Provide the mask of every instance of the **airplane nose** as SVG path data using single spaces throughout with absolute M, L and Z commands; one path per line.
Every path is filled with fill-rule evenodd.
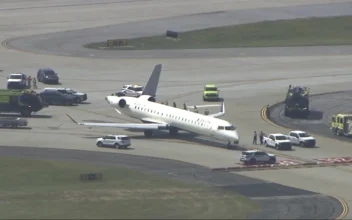
M 109 104 L 111 104 L 111 100 L 110 100 L 109 96 L 106 96 L 105 99 Z
M 240 143 L 239 142 L 239 136 L 237 131 L 234 131 L 233 136 L 235 145 L 236 144 Z

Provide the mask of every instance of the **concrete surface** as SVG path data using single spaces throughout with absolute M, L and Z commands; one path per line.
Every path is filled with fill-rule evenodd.
M 329 50 L 339 50 L 335 48 L 317 49 L 314 53 L 306 52 L 301 55 L 299 49 L 294 53 L 272 53 L 272 56 L 256 56 L 256 50 L 242 57 L 205 57 L 198 59 L 185 55 L 179 59 L 173 59 L 165 55 L 164 59 L 120 59 L 116 56 L 109 59 L 93 59 L 86 57 L 73 57 L 31 53 L 9 49 L 5 44 L 9 38 L 72 30 L 139 21 L 209 12 L 265 8 L 274 8 L 304 5 L 322 4 L 323 6 L 314 8 L 314 13 L 326 14 L 327 8 L 323 4 L 328 3 L 335 12 L 345 14 L 346 10 L 331 3 L 346 2 L 345 9 L 351 1 L 306 0 L 290 1 L 233 1 L 229 0 L 176 1 L 110 1 L 61 1 L 57 3 L 50 1 L 8 1 L 1 4 L 0 39 L 5 42 L 1 49 L 0 76 L 5 86 L 6 76 L 13 71 L 23 71 L 33 76 L 39 68 L 48 66 L 53 68 L 59 72 L 63 87 L 72 87 L 87 93 L 90 104 L 82 104 L 76 107 L 50 107 L 42 111 L 35 117 L 29 119 L 30 130 L 0 130 L 1 144 L 15 150 L 15 146 L 28 146 L 43 150 L 47 147 L 54 151 L 58 148 L 67 148 L 73 150 L 100 151 L 110 156 L 116 149 L 98 149 L 94 142 L 96 137 L 111 133 L 124 133 L 133 136 L 133 150 L 117 151 L 121 154 L 144 155 L 172 159 L 196 164 L 208 167 L 219 167 L 237 164 L 239 152 L 222 149 L 220 143 L 189 140 L 171 140 L 160 137 L 155 140 L 146 140 L 132 133 L 114 129 L 102 128 L 91 129 L 73 124 L 65 115 L 66 112 L 78 120 L 130 121 L 118 115 L 106 104 L 103 97 L 119 89 L 126 83 L 145 83 L 154 65 L 158 63 L 164 64 L 158 94 L 158 98 L 177 102 L 180 106 L 185 102 L 189 104 L 202 104 L 201 91 L 204 84 L 210 82 L 217 84 L 225 101 L 227 113 L 224 119 L 231 121 L 238 127 L 242 147 L 261 147 L 252 145 L 252 134 L 254 130 L 267 132 L 287 132 L 287 130 L 271 126 L 260 118 L 260 110 L 262 106 L 284 99 L 284 91 L 289 84 L 304 84 L 311 87 L 314 93 L 349 90 L 352 79 L 350 71 L 352 64 L 348 49 L 340 55 L 338 51 L 326 56 Z M 291 170 L 259 171 L 244 172 L 231 178 L 227 182 L 247 180 L 243 175 L 250 176 L 272 182 L 280 183 L 334 196 L 340 196 L 351 205 L 352 197 L 347 191 L 351 180 L 350 167 L 329 167 Z M 318 136 L 319 149 L 303 149 L 297 148 L 293 151 L 280 153 L 279 157 L 306 160 L 333 156 L 352 156 L 350 144 Z M 283 218 L 313 218 L 308 206 L 293 206 L 306 200 L 305 196 L 289 201 L 290 197 L 279 197 L 291 205 L 293 212 L 284 217 L 287 207 L 265 200 L 266 208 L 261 218 L 274 218 L 272 210 L 281 214 Z M 334 200 L 318 200 L 323 196 L 313 196 L 310 201 L 318 208 L 314 218 L 323 218 L 331 209 L 340 210 Z M 53 42 L 58 52 L 67 46 Z M 17 157 L 24 149 L 16 150 L 12 155 Z M 270 50 L 263 48 L 261 54 L 271 54 Z M 266 191 L 263 186 L 247 185 Z M 262 202 L 261 198 L 269 195 L 257 195 L 256 199 Z M 301 196 L 302 193 L 291 191 L 290 196 L 295 193 Z M 40 90 L 48 86 L 38 84 Z M 276 185 L 276 190 L 283 186 Z M 70 153 L 64 153 L 69 157 Z
M 167 18 L 125 23 L 94 28 L 90 28 L 63 32 L 29 36 L 10 40 L 6 42 L 7 46 L 27 51 L 68 56 L 103 58 L 164 58 L 203 57 L 207 58 L 249 56 L 284 56 L 300 54 L 310 55 L 325 54 L 329 55 L 344 54 L 351 54 L 352 50 L 352 46 L 316 47 L 259 48 L 225 49 L 210 49 L 168 50 L 125 51 L 117 50 L 110 51 L 102 50 L 93 50 L 82 47 L 83 45 L 94 42 L 101 42 L 111 39 L 125 39 L 148 36 L 164 35 L 167 29 L 182 32 L 192 30 L 210 28 L 212 27 L 250 23 L 266 20 L 272 20 L 302 18 L 322 16 L 328 17 L 342 15 L 352 15 L 351 2 L 341 2 L 343 3 L 307 5 L 288 7 L 234 10 L 217 11 L 185 15 Z
M 213 172 L 208 168 L 182 162 L 157 158 L 153 158 L 142 156 L 134 156 L 116 153 L 105 153 L 79 150 L 51 149 L 46 148 L 42 149 L 35 147 L 18 147 L 0 146 L 0 152 L 2 156 L 11 157 L 24 157 L 36 159 L 43 159 L 73 161 L 87 161 L 98 164 L 113 166 L 120 166 L 135 169 L 169 178 L 173 178 L 188 183 L 192 183 L 203 184 L 209 187 L 221 188 L 225 190 L 233 190 L 246 196 L 254 200 L 260 204 L 262 208 L 261 212 L 249 216 L 249 219 L 294 219 L 299 218 L 324 219 L 334 219 L 339 216 L 342 211 L 339 201 L 330 197 L 304 190 L 288 187 L 274 183 L 241 176 L 225 172 Z

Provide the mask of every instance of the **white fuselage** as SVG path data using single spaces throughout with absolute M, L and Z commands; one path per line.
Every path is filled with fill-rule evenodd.
M 139 98 L 129 97 L 124 97 L 108 96 L 106 99 L 112 107 L 116 108 L 121 113 L 134 118 L 142 120 L 144 122 L 166 124 L 179 129 L 214 138 L 220 140 L 227 141 L 233 143 L 239 143 L 239 137 L 235 127 L 230 123 L 224 120 L 216 118 L 169 106 L 149 101 L 143 98 L 143 96 Z M 118 104 L 121 99 L 126 100 L 126 106 L 122 108 Z

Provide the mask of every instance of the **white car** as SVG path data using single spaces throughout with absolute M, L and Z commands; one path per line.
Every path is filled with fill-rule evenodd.
M 13 74 L 9 74 L 11 75 L 7 78 L 7 88 L 10 89 L 23 89 L 27 87 L 27 76 L 23 73 L 17 73 Z
M 132 84 L 134 85 L 124 85 L 122 89 L 122 91 L 125 90 L 130 90 L 141 95 L 143 93 L 144 87 L 140 85 L 136 84 Z
M 96 145 L 99 147 L 105 147 L 103 146 L 109 147 L 113 147 L 119 149 L 125 149 L 129 146 L 131 145 L 131 141 L 129 137 L 126 135 L 107 135 L 107 136 L 99 138 L 96 141 Z
M 87 94 L 85 93 L 79 92 L 74 90 L 70 88 L 46 88 L 42 91 L 49 90 L 54 90 L 64 94 L 67 94 L 72 95 L 76 97 L 76 103 L 82 103 L 82 102 L 87 100 Z
M 315 138 L 310 135 L 306 132 L 298 130 L 294 130 L 296 131 L 290 131 L 288 135 L 288 137 L 292 144 L 298 145 L 304 147 L 315 147 L 316 143 L 316 142 Z
M 265 152 L 257 150 L 250 150 L 246 151 L 243 151 L 241 156 L 240 161 L 244 162 L 244 164 L 249 164 L 264 163 L 268 163 L 272 164 L 276 163 L 276 156 L 272 154 L 269 154 Z
M 270 147 L 274 148 L 278 150 L 292 150 L 292 144 L 291 142 L 286 135 L 280 133 L 276 133 L 274 134 L 269 134 L 269 135 L 264 137 L 264 145 L 265 143 L 266 147 Z

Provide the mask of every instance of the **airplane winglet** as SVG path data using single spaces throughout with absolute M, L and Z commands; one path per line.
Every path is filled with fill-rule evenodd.
M 70 119 L 70 120 L 76 124 L 81 124 L 79 123 L 75 120 L 68 114 L 66 112 L 66 114 Z
M 225 106 L 224 102 L 222 102 L 220 110 L 220 112 L 214 114 L 208 115 L 211 117 L 217 118 L 225 115 Z

